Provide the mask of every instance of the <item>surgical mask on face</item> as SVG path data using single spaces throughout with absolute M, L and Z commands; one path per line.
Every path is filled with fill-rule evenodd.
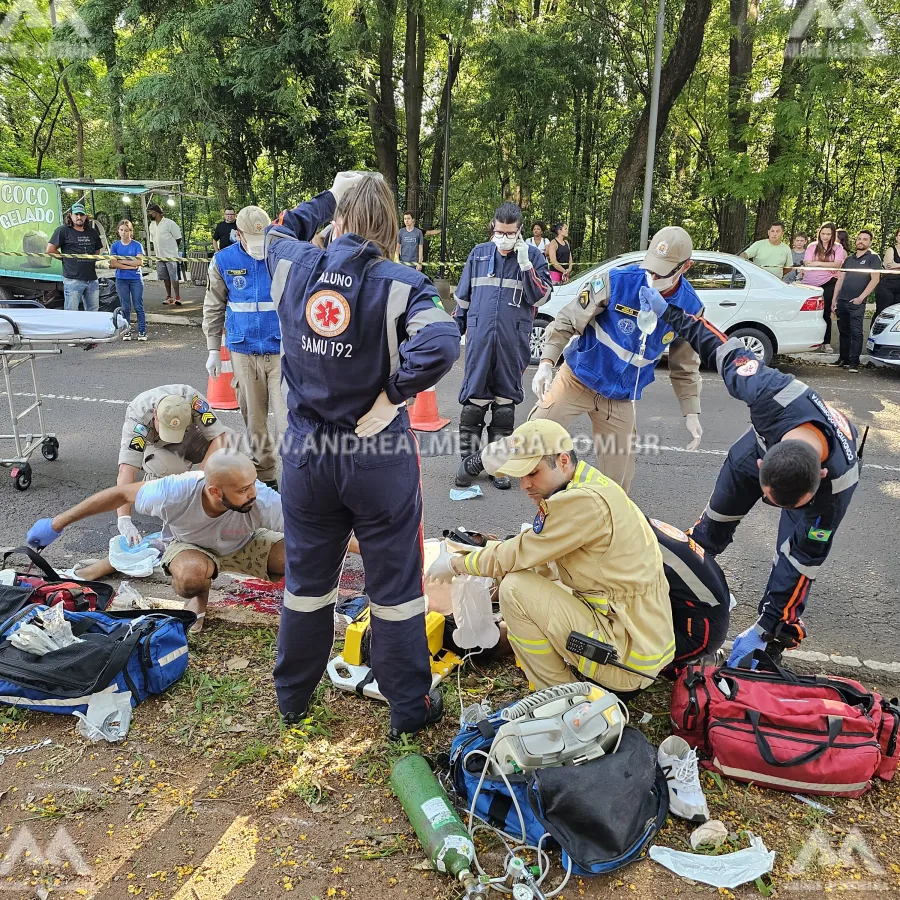
M 259 260 L 263 260 L 265 257 L 265 248 L 264 244 L 255 244 L 251 246 L 244 246 L 244 248 L 249 255 L 254 259 Z
M 517 239 L 517 235 L 497 235 L 495 234 L 492 239 L 498 249 L 506 251 L 512 250 L 516 243 Z
M 653 282 L 653 287 L 660 292 L 667 290 L 674 286 L 680 277 L 681 272 L 680 268 L 677 272 L 670 276 L 664 278 L 654 277 Z

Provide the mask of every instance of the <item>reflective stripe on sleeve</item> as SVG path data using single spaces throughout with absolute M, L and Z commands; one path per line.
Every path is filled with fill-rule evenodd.
M 782 407 L 786 407 L 795 400 L 804 395 L 808 389 L 808 385 L 798 379 L 795 379 L 775 395 L 773 399 Z
M 470 301 L 466 299 L 461 298 L 454 294 L 454 299 L 456 303 L 460 308 L 464 309 L 468 309 L 470 306 Z
M 720 377 L 723 373 L 724 361 L 726 356 L 734 350 L 745 350 L 743 342 L 737 338 L 731 338 L 716 349 L 716 366 Z
M 411 285 L 396 281 L 392 281 L 388 297 L 385 320 L 386 338 L 389 351 L 390 367 L 390 374 L 393 375 L 399 367 L 400 358 L 399 353 L 399 342 L 397 332 L 397 322 L 406 310 L 411 289 Z
M 396 605 L 391 606 L 376 604 L 370 600 L 369 609 L 372 617 L 385 621 L 399 622 L 408 620 L 420 615 L 424 615 L 426 611 L 426 598 L 422 596 Z
M 798 572 L 811 580 L 815 580 L 818 571 L 818 567 L 807 566 L 802 564 L 791 555 L 791 551 L 792 547 L 790 539 L 786 539 L 779 549 L 781 553 L 785 558 Z
M 284 596 L 284 606 L 287 608 L 297 612 L 313 612 L 333 604 L 336 602 L 338 595 L 338 587 L 335 587 L 333 590 L 322 596 L 312 596 L 296 595 L 285 589 Z
M 859 479 L 859 467 L 857 463 L 852 468 L 842 475 L 837 478 L 831 480 L 832 493 L 837 494 L 849 488 L 858 483 Z
M 411 337 L 427 325 L 442 322 L 453 322 L 452 318 L 441 308 L 433 307 L 432 308 L 419 311 L 407 320 L 406 325 L 406 333 Z
M 291 268 L 291 260 L 282 257 L 277 264 L 272 279 L 272 284 L 270 293 L 276 309 L 282 298 L 287 279 Z
M 470 574 L 478 576 L 482 574 L 478 569 L 477 564 L 478 559 L 483 552 L 483 547 L 482 549 L 469 553 L 465 556 L 464 564 L 466 571 Z
M 744 515 L 726 515 L 713 510 L 708 504 L 704 511 L 704 514 L 713 521 L 724 523 L 735 522 L 741 521 L 744 517 Z

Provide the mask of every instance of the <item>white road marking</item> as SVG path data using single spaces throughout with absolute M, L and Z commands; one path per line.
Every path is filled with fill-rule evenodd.
M 58 395 L 51 393 L 41 393 L 41 399 L 56 399 L 66 401 L 97 402 L 118 405 L 126 405 L 132 401 L 124 400 L 103 398 L 85 397 L 70 395 Z M 36 394 L 25 392 L 13 392 L 13 397 L 34 398 Z M 6 391 L 1 391 L 0 396 L 6 396 Z

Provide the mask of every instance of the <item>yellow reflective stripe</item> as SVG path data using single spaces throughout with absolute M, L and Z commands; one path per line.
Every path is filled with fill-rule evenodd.
M 477 567 L 477 559 L 484 550 L 479 550 L 474 552 L 473 552 L 466 555 L 464 564 L 467 572 L 474 575 L 478 576 L 481 574 Z
M 586 465 L 584 461 L 579 461 L 576 468 L 571 484 L 577 484 L 582 483 L 585 466 Z
M 549 654 L 553 652 L 552 646 L 548 640 L 528 640 L 519 638 L 510 633 L 508 635 L 510 642 L 518 646 L 523 652 L 535 655 L 542 655 Z
M 568 487 L 597 482 L 604 486 L 609 484 L 609 481 L 599 470 L 583 461 L 579 461 L 572 479 Z
M 629 658 L 650 661 L 654 661 L 659 659 L 666 655 L 671 650 L 675 648 L 675 640 L 673 639 L 671 643 L 666 647 L 662 654 L 650 656 L 639 654 L 632 652 L 629 654 Z
M 604 597 L 591 596 L 583 595 L 579 595 L 583 602 L 592 608 L 598 610 L 602 615 L 607 615 L 609 610 L 608 599 Z
M 627 665 L 632 668 L 642 671 L 649 671 L 661 668 L 668 664 L 674 658 L 675 644 L 674 639 L 663 653 L 654 657 L 631 653 L 628 655 Z M 633 660 L 644 660 L 644 662 L 637 663 Z

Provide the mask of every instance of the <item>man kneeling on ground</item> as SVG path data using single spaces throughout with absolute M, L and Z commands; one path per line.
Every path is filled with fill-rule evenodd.
M 172 577 L 173 588 L 179 596 L 187 600 L 186 608 L 199 615 L 192 632 L 202 631 L 212 581 L 221 572 L 238 573 L 275 582 L 286 572 L 281 499 L 278 493 L 258 481 L 254 464 L 246 455 L 220 448 L 206 460 L 204 470 L 163 477 L 149 482 L 119 485 L 97 493 L 55 517 L 41 519 L 29 529 L 26 540 L 29 545 L 42 549 L 58 538 L 67 526 L 94 515 L 111 512 L 125 504 L 133 505 L 136 512 L 162 519 L 162 538 L 168 544 L 162 560 L 163 570 Z
M 532 528 L 508 540 L 490 543 L 461 557 L 442 553 L 425 577 L 447 581 L 458 573 L 498 578 L 500 607 L 517 658 L 534 689 L 580 680 L 571 669 L 626 698 L 649 685 L 654 677 L 673 661 L 676 647 L 668 585 L 659 544 L 649 523 L 619 485 L 576 457 L 571 437 L 563 425 L 545 419 L 526 422 L 508 438 L 490 445 L 481 454 L 486 470 L 520 478 L 520 486 L 539 508 Z M 634 672 L 597 664 L 565 649 L 572 631 L 584 633 L 615 648 L 619 661 Z

